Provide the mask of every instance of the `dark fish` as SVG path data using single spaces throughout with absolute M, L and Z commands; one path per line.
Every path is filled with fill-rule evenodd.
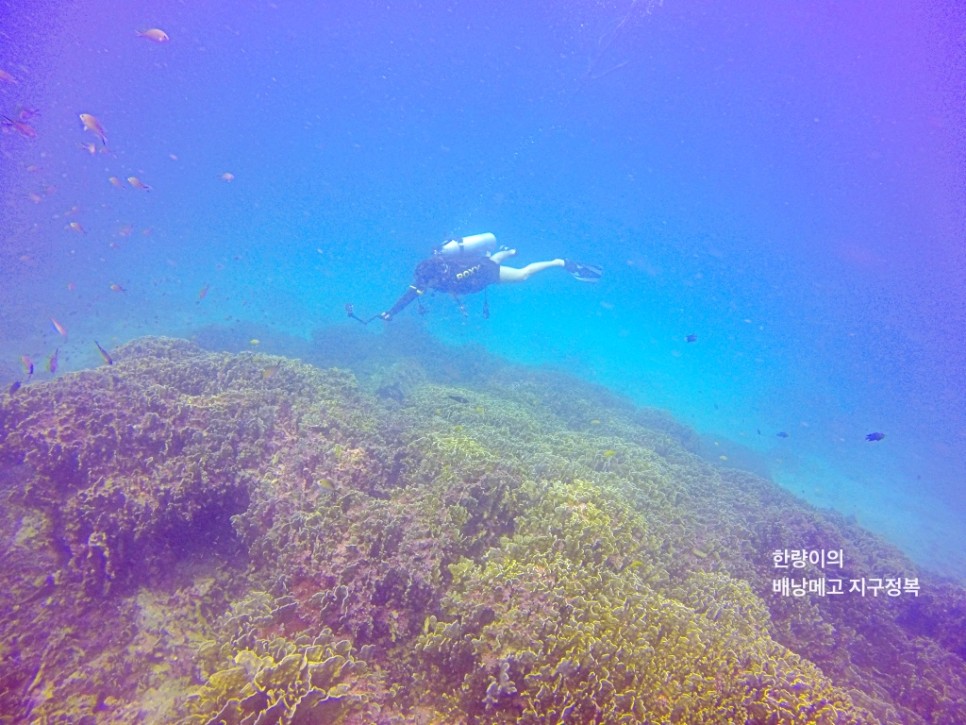
M 866 435 L 866 440 L 871 442 L 880 441 L 885 438 L 885 434 L 881 432 L 873 432 Z
M 789 434 L 785 431 L 781 431 L 777 433 L 776 432 L 776 436 L 782 438 L 788 438 Z
M 8 390 L 9 395 L 13 395 L 19 390 L 21 386 L 21 382 L 19 380 L 13 382 L 10 386 Z
M 108 352 L 95 340 L 93 341 L 97 347 L 102 358 L 107 365 L 113 365 L 114 361 Z
M 696 342 L 698 338 L 696 334 L 695 333 L 691 333 L 687 335 L 686 334 L 685 340 L 687 343 L 691 343 Z
M 448 398 L 462 404 L 470 403 L 469 399 L 463 396 L 454 394 L 449 394 L 451 395 L 447 395 Z
M 47 371 L 52 374 L 56 373 L 58 367 L 59 347 L 48 357 L 46 364 Z

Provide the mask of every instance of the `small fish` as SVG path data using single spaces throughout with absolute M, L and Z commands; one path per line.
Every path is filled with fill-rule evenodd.
M 461 395 L 454 394 L 450 394 L 446 396 L 452 400 L 456 401 L 458 403 L 464 404 L 469 403 L 469 399 Z
M 19 380 L 14 382 L 8 387 L 8 392 L 11 396 L 19 390 L 21 386 L 21 382 Z
M 122 237 L 128 237 L 132 234 L 133 230 L 133 225 L 127 224 L 121 227 L 118 231 L 118 235 Z
M 67 338 L 67 329 L 58 321 L 55 318 L 51 317 L 50 320 L 52 324 L 55 329 L 62 337 Z
M 219 178 L 224 181 L 228 183 L 234 181 L 235 177 L 231 172 L 224 172 Z
M 881 432 L 873 432 L 866 435 L 865 439 L 870 442 L 874 442 L 884 440 L 885 434 Z
M 0 68 L 0 81 L 14 85 L 18 84 L 18 81 L 8 72 Z
M 1 123 L 5 132 L 15 131 L 26 138 L 33 139 L 37 137 L 37 132 L 31 125 L 23 121 L 11 119 L 3 114 Z
M 153 188 L 141 181 L 138 177 L 134 176 L 130 176 L 126 178 L 128 182 L 133 188 L 146 191 L 149 191 Z
M 71 281 L 69 281 L 66 285 L 66 289 L 70 292 L 72 292 L 76 290 L 77 286 L 75 282 Z
M 115 176 L 109 176 L 108 180 L 114 187 L 119 188 L 123 188 L 123 183 L 119 177 Z
M 117 283 L 112 283 L 109 285 L 109 289 L 114 292 L 122 293 L 128 291 L 123 286 Z
M 80 113 L 79 117 L 84 127 L 84 129 L 93 133 L 99 138 L 102 144 L 106 146 L 107 143 L 105 130 L 99 120 L 91 114 L 85 113 Z
M 82 234 L 86 234 L 86 230 L 84 228 L 79 222 L 73 221 L 68 224 L 68 228 L 73 231 Z
M 17 116 L 18 120 L 25 122 L 41 115 L 40 111 L 35 108 L 26 106 L 19 109 Z
M 776 435 L 777 437 L 782 438 L 788 438 L 790 434 L 784 431 L 779 431 Z
M 268 380 L 275 376 L 280 368 L 281 362 L 263 369 L 261 375 L 263 380 Z
M 687 335 L 686 334 L 685 341 L 688 343 L 693 343 L 697 341 L 697 336 L 695 333 L 691 333 Z
M 20 361 L 26 375 L 29 377 L 33 375 L 35 368 L 34 363 L 30 357 L 26 355 L 22 355 L 20 358 Z
M 84 142 L 79 144 L 80 148 L 86 151 L 91 155 L 96 154 L 97 150 L 96 144 L 93 142 Z
M 162 30 L 158 28 L 153 28 L 143 31 L 136 31 L 136 35 L 141 38 L 145 39 L 158 44 L 163 44 L 169 42 L 170 40 L 169 36 Z
M 59 349 L 58 347 L 48 358 L 46 362 L 46 368 L 48 372 L 52 374 L 56 373 L 58 367 Z
M 209 290 L 210 285 L 207 282 L 200 290 L 198 294 L 197 301 L 199 302 L 204 299 L 207 295 Z
M 249 345 L 253 346 L 257 346 L 261 344 L 261 343 L 260 339 L 254 338 L 253 338 L 249 340 Z
M 95 340 L 93 340 L 102 358 L 107 365 L 113 365 L 114 363 L 113 359 L 107 351 Z

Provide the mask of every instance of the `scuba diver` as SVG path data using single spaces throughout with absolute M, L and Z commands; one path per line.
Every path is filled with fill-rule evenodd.
M 596 283 L 602 275 L 602 268 L 561 258 L 529 264 L 521 268 L 505 266 L 503 262 L 517 253 L 515 249 L 502 248 L 496 252 L 496 237 L 489 232 L 450 240 L 435 249 L 430 257 L 420 262 L 415 269 L 413 281 L 400 298 L 387 310 L 365 320 L 356 316 L 352 304 L 345 305 L 348 316 L 365 324 L 377 318 L 388 321 L 429 290 L 445 292 L 453 295 L 465 316 L 465 309 L 458 296 L 486 290 L 490 284 L 523 282 L 535 274 L 551 268 L 561 267 L 579 281 Z M 488 304 L 484 300 L 484 317 L 489 317 Z

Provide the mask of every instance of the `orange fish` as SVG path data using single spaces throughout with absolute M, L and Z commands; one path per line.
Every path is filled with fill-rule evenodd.
M 210 284 L 206 283 L 199 292 L 198 297 L 199 302 L 205 298 L 208 293 Z
M 163 30 L 156 28 L 152 28 L 145 31 L 136 31 L 137 36 L 151 41 L 155 43 L 162 44 L 169 42 L 170 38 Z
M 29 192 L 28 197 L 33 203 L 38 204 L 43 201 L 44 197 L 39 194 L 35 192 Z
M 79 222 L 73 221 L 68 224 L 68 228 L 74 231 L 79 233 L 86 234 L 86 231 L 82 225 Z
M 225 172 L 218 177 L 224 181 L 229 183 L 235 180 L 235 175 L 230 172 Z
M 51 317 L 50 320 L 52 324 L 55 329 L 62 337 L 67 338 L 68 333 L 66 328 L 59 322 L 55 318 Z
M 79 117 L 85 129 L 95 134 L 100 140 L 103 145 L 107 145 L 105 130 L 97 118 L 91 114 L 81 113 Z
M 130 176 L 126 178 L 128 182 L 134 188 L 146 191 L 149 191 L 153 188 L 141 181 L 138 177 L 134 176 Z
M 126 292 L 126 288 L 121 285 L 117 283 L 112 283 L 109 287 L 110 290 L 114 292 Z
M 118 177 L 114 176 L 109 176 L 108 180 L 114 187 L 119 188 L 123 188 L 123 183 Z
M 76 283 L 72 281 L 69 281 L 66 286 L 67 290 L 72 292 L 76 290 Z
M 118 231 L 118 235 L 122 237 L 128 237 L 132 234 L 133 230 L 133 225 L 127 224 L 121 227 Z
M 17 80 L 11 74 L 4 70 L 0 69 L 0 81 L 5 82 L 11 84 L 18 84 Z

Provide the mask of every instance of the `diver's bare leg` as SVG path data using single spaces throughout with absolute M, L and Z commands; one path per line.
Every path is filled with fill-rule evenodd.
M 506 283 L 523 282 L 530 278 L 532 275 L 551 268 L 558 267 L 564 267 L 566 262 L 562 259 L 556 259 L 548 261 L 532 263 L 520 269 L 503 266 L 500 267 L 500 283 Z
M 505 259 L 512 256 L 516 255 L 517 251 L 516 249 L 505 249 L 490 255 L 490 259 L 498 264 L 502 264 Z

